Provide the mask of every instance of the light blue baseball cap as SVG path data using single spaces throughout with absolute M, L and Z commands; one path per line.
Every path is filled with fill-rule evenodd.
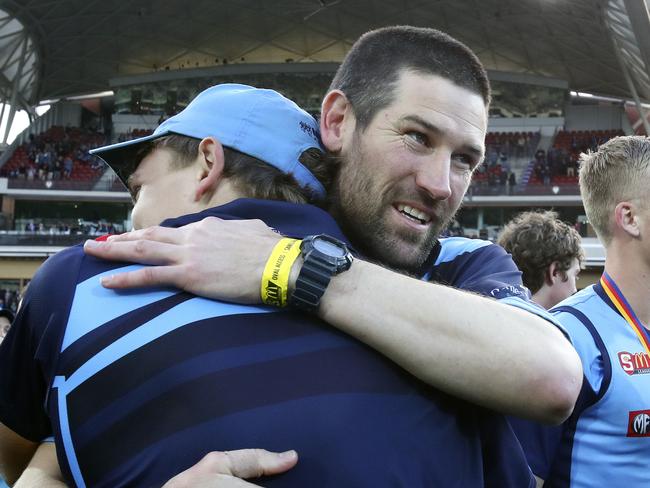
M 314 148 L 324 151 L 320 141 L 319 125 L 313 117 L 290 100 L 273 90 L 256 88 L 240 84 L 222 84 L 208 88 L 195 97 L 184 110 L 160 124 L 151 135 L 94 149 L 89 152 L 104 160 L 116 173 L 125 185 L 130 175 L 137 167 L 136 154 L 143 143 L 174 134 L 200 139 L 213 136 L 223 145 L 261 160 L 291 176 L 304 188 L 309 188 L 316 197 L 323 199 L 326 193 L 322 185 L 309 169 L 299 162 L 300 155 L 307 149 Z

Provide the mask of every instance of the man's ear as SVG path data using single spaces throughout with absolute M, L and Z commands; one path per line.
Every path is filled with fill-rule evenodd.
M 322 103 L 320 123 L 321 135 L 323 143 L 327 150 L 333 153 L 337 153 L 341 151 L 346 128 L 346 124 L 354 123 L 355 121 L 351 105 L 345 94 L 339 90 L 331 90 L 325 97 Z
M 639 237 L 641 230 L 639 224 L 638 208 L 632 202 L 619 202 L 615 208 L 615 218 L 616 226 L 632 237 Z
M 198 177 L 199 181 L 195 195 L 195 201 L 199 201 L 204 196 L 213 194 L 223 174 L 225 159 L 223 147 L 219 141 L 212 137 L 208 137 L 201 140 L 199 147 L 199 172 Z
M 564 282 L 568 280 L 568 276 L 566 272 L 560 269 L 560 264 L 558 261 L 554 261 L 548 266 L 547 271 L 547 283 L 551 286 L 558 282 Z
M 558 263 L 554 261 L 546 268 L 545 273 L 544 280 L 547 286 L 552 287 L 557 280 L 560 279 L 558 275 L 559 271 L 557 267 Z

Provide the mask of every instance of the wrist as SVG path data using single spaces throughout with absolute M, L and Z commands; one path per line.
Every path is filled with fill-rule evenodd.
M 271 305 L 279 307 L 285 307 L 288 302 L 289 292 L 288 294 L 290 275 L 294 263 L 300 256 L 301 241 L 295 239 L 283 238 L 276 244 L 267 260 L 260 285 L 260 295 L 263 303 L 267 305 Z
M 339 240 L 327 235 L 321 234 L 305 237 L 300 246 L 302 261 L 299 265 L 299 269 L 296 274 L 296 267 L 292 268 L 292 275 L 289 279 L 291 292 L 289 296 L 289 303 L 292 307 L 309 312 L 317 312 L 322 298 L 332 278 L 340 273 L 346 271 L 351 267 L 353 258 L 346 244 Z
M 294 262 L 292 266 L 291 271 L 289 275 L 288 288 L 288 301 L 291 302 L 291 299 L 295 290 L 297 280 L 304 262 L 303 257 L 299 256 Z

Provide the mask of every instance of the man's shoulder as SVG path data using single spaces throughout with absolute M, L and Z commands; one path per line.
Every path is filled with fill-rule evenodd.
M 106 271 L 125 266 L 125 263 L 103 260 L 85 255 L 82 243 L 64 249 L 49 257 L 38 269 L 29 285 L 29 290 L 33 290 L 32 293 L 39 293 L 47 295 L 60 295 L 68 290 L 74 290 L 77 284 Z
M 43 280 L 52 279 L 61 279 L 62 276 L 69 275 L 71 269 L 78 267 L 84 256 L 82 245 L 77 245 L 66 248 L 49 257 L 40 267 L 35 275 L 35 280 L 39 279 Z
M 477 254 L 504 253 L 503 249 L 489 241 L 480 239 L 473 239 L 462 237 L 449 237 L 439 239 L 440 247 L 440 251 L 434 265 L 451 262 L 462 257 L 468 257 Z
M 592 285 L 581 290 L 558 304 L 550 311 L 563 325 L 570 334 L 574 343 L 585 341 L 591 344 L 594 340 L 598 343 L 598 337 L 604 332 L 611 329 L 612 321 L 619 317 L 624 320 L 598 293 L 596 286 Z
M 588 319 L 595 314 L 599 314 L 608 308 L 606 304 L 599 297 L 593 285 L 582 289 L 553 307 L 550 311 L 554 315 L 560 317 L 572 316 L 577 320 L 583 322 L 585 319 L 579 320 L 583 317 Z
M 501 247 L 487 240 L 471 239 L 458 237 L 440 239 L 438 253 L 433 264 L 423 278 L 461 288 L 492 296 L 491 290 L 512 287 L 521 287 L 521 274 L 514 263 L 510 255 Z

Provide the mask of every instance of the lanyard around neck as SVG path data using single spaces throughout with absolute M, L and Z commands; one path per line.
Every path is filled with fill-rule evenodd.
M 647 354 L 650 355 L 650 336 L 648 331 L 639 320 L 628 301 L 625 298 L 623 294 L 614 281 L 605 271 L 600 279 L 600 283 L 607 295 L 620 313 L 630 325 L 636 334 L 645 349 Z

